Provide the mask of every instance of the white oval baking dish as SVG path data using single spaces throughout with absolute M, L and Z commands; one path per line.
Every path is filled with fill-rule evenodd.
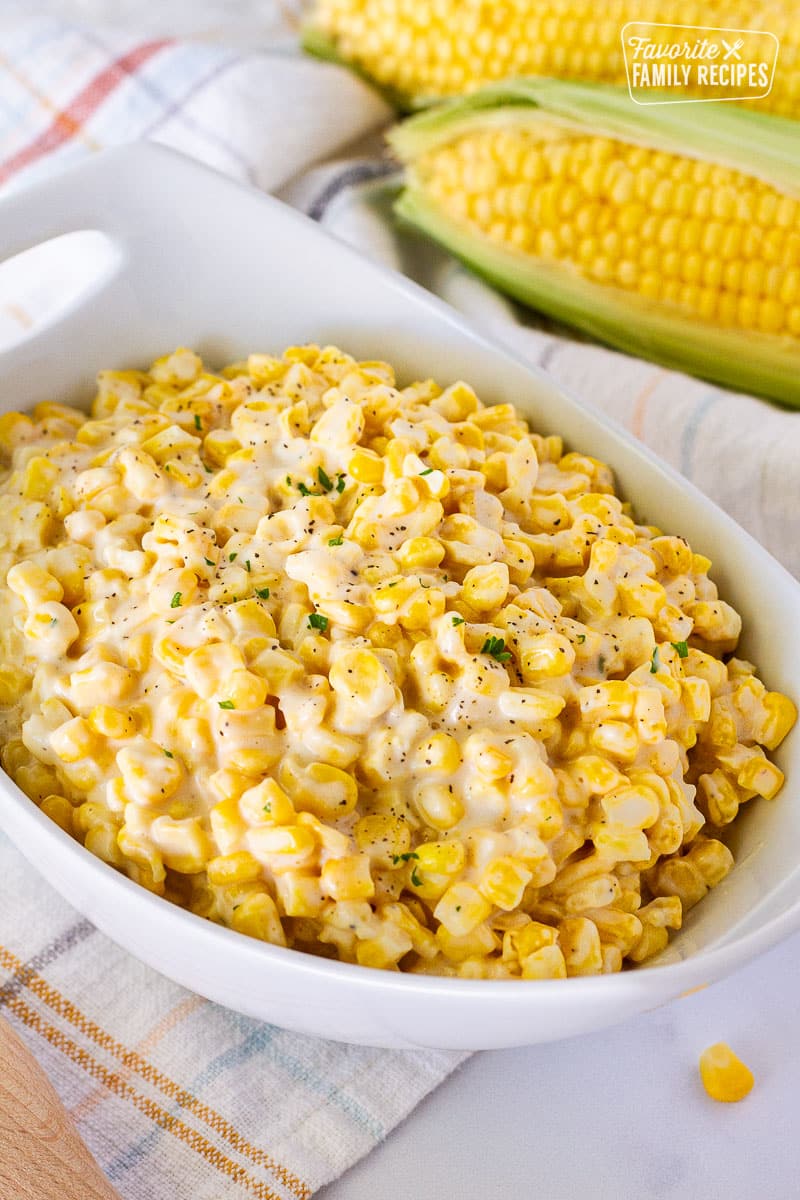
M 682 534 L 715 561 L 713 575 L 745 620 L 744 652 L 756 661 L 769 687 L 800 694 L 800 587 L 778 563 L 703 495 L 620 429 L 559 390 L 546 376 L 482 337 L 444 304 L 399 276 L 375 266 L 278 201 L 239 185 L 171 151 L 144 144 L 98 154 L 57 177 L 0 202 L 0 261 L 60 234 L 97 230 L 113 243 L 112 265 L 65 312 L 0 357 L 0 410 L 24 408 L 44 398 L 86 400 L 99 367 L 140 365 L 180 344 L 191 345 L 217 365 L 255 349 L 274 350 L 305 341 L 334 342 L 361 357 L 388 359 L 408 379 L 431 375 L 444 383 L 464 377 L 487 402 L 513 401 L 541 432 L 560 432 L 570 444 L 610 462 L 640 517 Z M 80 911 L 124 948 L 181 984 L 231 1008 L 300 1031 L 359 1043 L 399 1047 L 490 1048 L 552 1040 L 600 1028 L 719 978 L 800 927 L 800 735 L 792 734 L 778 756 L 789 780 L 776 802 L 757 801 L 735 825 L 735 871 L 693 911 L 667 951 L 653 965 L 611 976 L 549 981 L 468 981 L 402 975 L 333 962 L 264 944 L 223 929 L 149 894 L 88 853 L 39 812 L 8 778 L 0 774 L 0 824 L 30 862 Z

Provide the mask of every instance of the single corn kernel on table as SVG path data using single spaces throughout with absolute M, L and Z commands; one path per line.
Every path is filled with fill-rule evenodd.
M 547 1045 L 475 1055 L 411 1114 L 387 1140 L 346 1175 L 318 1194 L 320 1200 L 369 1200 L 411 1195 L 417 1200 L 527 1200 L 750 1200 L 792 1200 L 796 1197 L 800 1150 L 796 1136 L 797 1082 L 800 1072 L 800 1039 L 795 1016 L 800 998 L 800 938 L 794 938 L 726 981 L 618 1027 L 593 1035 Z M 717 1104 L 703 1089 L 697 1063 L 702 1050 L 716 1041 L 727 1041 L 753 1072 L 756 1080 L 751 1094 L 738 1104 Z

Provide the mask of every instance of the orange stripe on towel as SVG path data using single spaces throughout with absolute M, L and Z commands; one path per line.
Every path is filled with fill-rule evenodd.
M 659 369 L 653 372 L 636 398 L 633 410 L 630 427 L 633 434 L 638 440 L 643 440 L 643 428 L 647 405 L 663 375 L 663 371 Z
M 111 63 L 92 79 L 86 87 L 80 91 L 64 109 L 56 112 L 49 126 L 32 141 L 0 166 L 0 184 L 4 183 L 17 172 L 81 133 L 84 125 L 116 87 L 164 47 L 171 44 L 168 38 L 141 44 Z
M 142 1054 L 154 1049 L 167 1033 L 205 1003 L 201 997 L 193 995 L 183 999 L 170 1010 L 148 1033 L 136 1046 L 135 1051 Z M 105 1089 L 98 1087 L 69 1111 L 74 1121 L 78 1122 L 87 1118 L 90 1114 L 105 1097 Z M 120 1074 L 123 1079 L 128 1079 L 132 1073 L 130 1067 L 124 1066 Z

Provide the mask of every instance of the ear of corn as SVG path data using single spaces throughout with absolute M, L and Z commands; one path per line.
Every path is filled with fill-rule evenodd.
M 305 46 L 314 53 L 348 63 L 397 99 L 403 108 L 413 108 L 440 98 L 469 93 L 486 84 L 524 75 L 624 84 L 626 79 L 621 33 L 627 22 L 646 22 L 658 25 L 705 26 L 772 32 L 780 42 L 778 66 L 770 95 L 756 101 L 759 110 L 800 117 L 800 22 L 793 0 L 651 0 L 620 0 L 612 6 L 588 0 L 494 0 L 490 4 L 474 0 L 316 0 L 305 33 Z M 752 50 L 745 45 L 743 62 Z
M 622 350 L 793 406 L 800 406 L 800 176 L 795 123 L 728 107 L 698 107 L 690 123 L 667 107 L 634 107 L 622 89 L 552 80 L 524 80 L 502 85 L 413 117 L 390 133 L 391 146 L 407 166 L 407 183 L 396 210 L 509 295 Z

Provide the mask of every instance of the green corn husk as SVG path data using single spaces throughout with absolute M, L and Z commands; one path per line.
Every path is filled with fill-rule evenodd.
M 391 131 L 388 141 L 406 167 L 406 186 L 395 206 L 399 216 L 432 237 L 505 294 L 618 349 L 738 390 L 755 393 L 792 407 L 800 407 L 800 338 L 716 324 L 672 302 L 650 299 L 622 287 L 596 282 L 580 273 L 575 264 L 548 259 L 493 241 L 469 218 L 454 218 L 434 199 L 416 165 L 422 156 L 474 131 L 500 128 L 599 136 L 738 170 L 793 198 L 800 196 L 800 145 L 795 122 L 726 105 L 635 106 L 624 88 L 529 78 L 498 85 L 412 117 Z

